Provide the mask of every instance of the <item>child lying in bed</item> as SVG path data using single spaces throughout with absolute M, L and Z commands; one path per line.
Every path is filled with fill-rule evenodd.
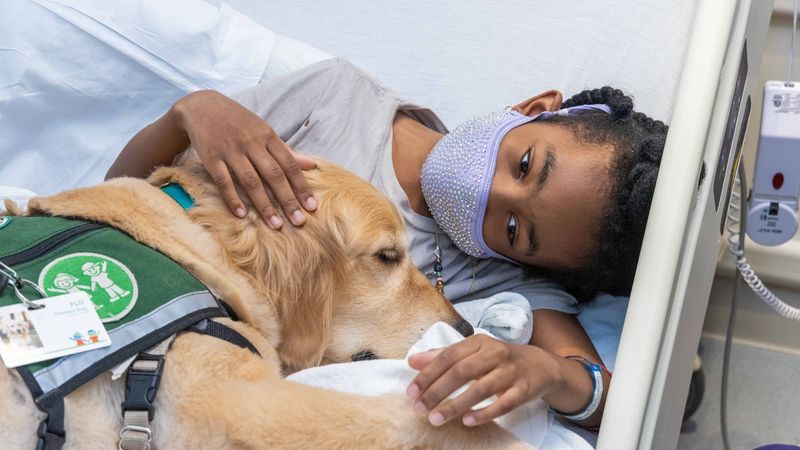
M 529 345 L 515 345 L 476 335 L 445 349 L 417 354 L 408 361 L 419 373 L 407 389 L 419 414 L 426 414 L 434 426 L 459 417 L 467 426 L 487 422 L 530 400 L 540 397 L 554 410 L 583 427 L 598 427 L 610 378 L 586 333 L 575 318 L 576 303 L 599 291 L 626 294 L 632 282 L 667 129 L 665 125 L 633 110 L 631 98 L 612 88 L 585 91 L 565 101 L 558 91 L 547 91 L 505 110 L 476 117 L 449 133 L 433 112 L 398 98 L 372 78 L 346 62 L 330 60 L 260 84 L 231 98 L 210 90 L 187 95 L 130 141 L 108 172 L 108 176 L 145 176 L 157 165 L 167 164 L 190 145 L 196 149 L 235 215 L 243 217 L 246 210 L 238 192 L 243 191 L 266 222 L 278 230 L 287 218 L 296 227 L 317 207 L 301 169 L 313 167 L 313 161 L 291 151 L 291 147 L 335 162 L 369 180 L 396 203 L 406 221 L 413 261 L 455 303 L 511 290 L 528 298 L 534 311 L 534 333 Z M 447 396 L 470 380 L 477 380 L 469 389 L 450 400 Z M 474 412 L 471 407 L 495 394 L 499 400 Z

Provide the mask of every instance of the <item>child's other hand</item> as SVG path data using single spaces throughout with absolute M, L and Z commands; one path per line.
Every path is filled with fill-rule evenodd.
M 535 346 L 510 344 L 484 335 L 474 335 L 462 341 L 443 349 L 433 350 L 412 355 L 409 359 L 410 366 L 420 371 L 407 389 L 407 393 L 414 401 L 415 411 L 420 415 L 426 414 L 431 424 L 437 426 L 463 415 L 463 424 L 470 426 L 486 423 L 509 412 L 519 406 L 543 395 L 560 382 L 561 377 L 558 363 L 555 356 Z M 499 398 L 487 407 L 473 411 L 471 407 L 494 395 Z M 475 381 L 468 389 L 452 399 L 448 398 L 455 390 L 474 380 Z

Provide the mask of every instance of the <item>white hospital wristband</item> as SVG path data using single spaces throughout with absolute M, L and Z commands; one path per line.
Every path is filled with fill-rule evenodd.
M 566 419 L 573 421 L 581 421 L 586 419 L 593 415 L 597 410 L 601 402 L 604 389 L 602 374 L 602 367 L 598 364 L 592 362 L 582 357 L 566 357 L 569 359 L 573 359 L 581 363 L 592 378 L 593 382 L 593 394 L 591 399 L 585 408 L 580 412 L 573 414 L 565 414 L 554 409 L 549 408 L 555 413 Z

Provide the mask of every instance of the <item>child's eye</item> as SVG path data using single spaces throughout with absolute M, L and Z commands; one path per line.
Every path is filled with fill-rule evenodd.
M 516 238 L 517 224 L 516 217 L 512 214 L 510 217 L 507 228 L 507 236 L 509 241 L 509 245 L 512 247 L 514 246 L 515 238 Z
M 519 176 L 520 178 L 527 174 L 529 169 L 531 153 L 532 153 L 532 148 L 529 148 L 523 156 L 520 161 L 520 165 L 519 170 L 520 168 Z

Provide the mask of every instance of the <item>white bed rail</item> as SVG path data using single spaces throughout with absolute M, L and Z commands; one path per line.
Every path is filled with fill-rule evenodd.
M 711 189 L 719 155 L 723 132 L 727 122 L 746 31 L 755 34 L 749 53 L 747 86 L 742 99 L 742 106 L 760 66 L 760 47 L 765 35 L 772 2 L 759 0 L 717 1 L 704 0 L 698 2 L 658 179 L 618 353 L 616 368 L 606 407 L 597 447 L 602 450 L 668 448 L 676 448 L 691 369 L 691 357 L 696 350 L 713 276 L 720 233 L 718 217 L 726 202 L 716 208 Z M 704 158 L 707 165 L 707 178 L 698 194 L 698 178 Z M 747 27 L 751 21 L 760 21 L 757 27 Z M 726 185 L 722 195 L 725 199 L 730 187 Z M 738 111 L 737 117 L 743 115 L 743 106 Z M 737 130 L 743 124 L 737 119 Z

